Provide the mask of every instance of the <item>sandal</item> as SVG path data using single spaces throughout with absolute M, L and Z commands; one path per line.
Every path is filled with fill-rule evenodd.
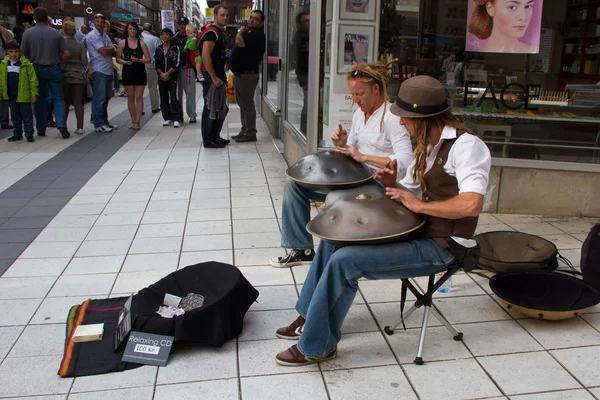
M 131 129 L 136 130 L 140 130 L 141 128 L 140 129 L 140 124 L 138 123 L 134 123 L 132 126 L 134 127 Z

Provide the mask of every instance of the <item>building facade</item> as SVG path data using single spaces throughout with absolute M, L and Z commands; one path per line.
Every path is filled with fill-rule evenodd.
M 502 24 L 496 22 L 495 29 L 503 29 L 515 38 L 505 47 L 495 48 L 492 41 L 470 26 L 475 24 L 476 0 L 311 0 L 265 0 L 267 47 L 263 71 L 261 113 L 274 137 L 281 139 L 286 160 L 291 163 L 306 154 L 331 146 L 330 136 L 339 123 L 349 128 L 354 107 L 344 77 L 353 62 L 383 60 L 389 63 L 389 98 L 394 101 L 402 81 L 416 75 L 431 75 L 443 82 L 454 105 L 453 111 L 488 144 L 493 156 L 490 185 L 485 207 L 489 212 L 538 214 L 600 216 L 600 85 L 600 4 L 594 0 L 534 0 L 524 5 L 520 16 L 508 15 Z M 298 65 L 299 55 L 308 48 L 308 87 L 306 91 L 300 86 L 302 70 Z M 298 34 L 303 28 L 301 20 L 311 20 L 307 34 Z M 304 37 L 308 44 L 302 42 L 294 37 Z M 487 22 L 492 16 L 482 14 Z M 487 27 L 494 35 L 493 24 Z

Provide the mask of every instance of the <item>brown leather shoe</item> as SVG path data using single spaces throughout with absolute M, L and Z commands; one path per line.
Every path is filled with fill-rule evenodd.
M 277 364 L 284 366 L 288 366 L 295 367 L 308 365 L 329 360 L 333 358 L 337 355 L 337 348 L 335 348 L 325 356 L 320 358 L 314 358 L 305 356 L 298 350 L 297 345 L 294 345 L 282 352 L 281 352 L 276 355 L 276 360 Z
M 245 133 L 241 132 L 236 135 L 230 137 L 230 138 L 235 140 L 236 139 L 244 135 L 244 134 Z
M 276 332 L 276 336 L 281 339 L 290 340 L 297 340 L 300 338 L 305 322 L 305 317 L 299 316 L 296 320 L 286 327 L 279 328 Z
M 238 143 L 249 142 L 256 142 L 257 138 L 256 139 L 256 135 L 243 135 L 233 139 Z

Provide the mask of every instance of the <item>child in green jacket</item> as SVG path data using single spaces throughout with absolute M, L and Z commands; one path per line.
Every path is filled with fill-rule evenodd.
M 13 136 L 7 139 L 11 142 L 22 140 L 24 132 L 28 142 L 34 142 L 33 132 L 33 121 L 32 104 L 36 101 L 38 94 L 38 80 L 34 69 L 32 65 L 25 57 L 21 55 L 19 43 L 15 39 L 6 43 L 7 56 L 0 63 L 0 99 L 8 99 L 11 113 L 11 119 L 14 127 Z

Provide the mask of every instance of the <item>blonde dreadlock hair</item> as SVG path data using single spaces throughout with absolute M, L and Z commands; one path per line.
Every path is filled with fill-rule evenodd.
M 380 123 L 380 133 L 383 133 L 383 124 L 389 101 L 388 90 L 388 64 L 381 61 L 379 62 L 365 63 L 359 63 L 353 64 L 351 70 L 347 73 L 346 78 L 348 80 L 355 80 L 372 86 L 377 84 L 379 85 L 380 93 L 384 98 L 384 111 Z M 354 106 L 354 98 L 353 100 L 352 106 Z
M 448 126 L 471 133 L 473 132 L 449 111 L 444 112 L 444 113 L 430 117 L 420 118 L 413 118 L 409 119 L 413 122 L 414 136 L 416 147 L 414 153 L 414 157 L 415 161 L 412 178 L 421 183 L 422 192 L 426 192 L 427 186 L 424 177 L 427 166 L 429 139 L 428 133 L 432 127 L 438 127 L 442 128 Z

